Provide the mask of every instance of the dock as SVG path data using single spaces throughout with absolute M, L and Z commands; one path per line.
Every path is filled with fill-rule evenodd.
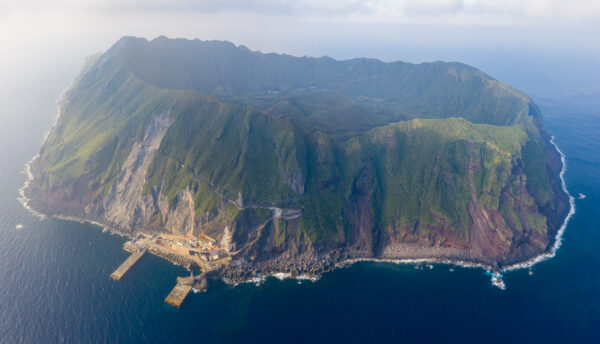
M 165 299 L 165 302 L 175 307 L 179 308 L 191 290 L 193 285 L 187 283 L 182 280 L 180 281 L 178 277 L 178 282 L 177 284 Z
M 143 250 L 136 252 L 132 253 L 110 276 L 112 279 L 116 280 L 120 280 L 127 271 L 145 254 L 146 250 L 147 249 L 143 249 Z

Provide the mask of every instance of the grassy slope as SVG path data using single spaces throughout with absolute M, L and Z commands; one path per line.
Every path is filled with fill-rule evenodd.
M 498 209 L 501 189 L 505 184 L 510 173 L 513 159 L 519 159 L 522 145 L 527 141 L 527 135 L 522 125 L 506 126 L 495 126 L 483 124 L 473 124 L 461 118 L 445 119 L 420 119 L 395 123 L 375 129 L 337 145 L 323 137 L 316 138 L 313 163 L 308 186 L 310 191 L 305 199 L 304 229 L 311 239 L 332 241 L 341 240 L 350 228 L 344 228 L 343 211 L 352 192 L 352 185 L 364 169 L 370 171 L 372 190 L 371 204 L 376 221 L 375 226 L 392 231 L 411 231 L 431 225 L 450 223 L 462 238 L 467 237 L 469 218 L 465 208 L 470 196 L 467 183 L 468 139 L 474 144 L 473 158 L 478 164 L 474 178 L 474 182 L 479 203 L 487 208 Z
M 150 167 L 150 178 L 147 187 L 163 184 L 163 190 L 169 198 L 173 198 L 177 192 L 184 188 L 199 189 L 198 200 L 202 203 L 202 198 L 211 197 L 207 193 L 210 188 L 230 199 L 235 200 L 240 192 L 245 202 L 267 204 L 273 201 L 296 198 L 281 176 L 285 172 L 295 168 L 302 170 L 305 164 L 305 154 L 303 150 L 302 138 L 294 135 L 295 129 L 289 120 L 275 118 L 255 112 L 251 108 L 225 104 L 213 97 L 200 95 L 194 92 L 187 92 L 186 99 L 177 103 L 171 110 L 171 115 L 175 120 Z M 216 205 L 216 200 L 203 205 L 204 210 Z
M 101 188 L 119 173 L 120 168 L 130 151 L 133 143 L 142 139 L 149 121 L 152 117 L 168 110 L 175 99 L 172 98 L 173 92 L 162 90 L 142 82 L 131 75 L 117 75 L 116 78 L 124 78 L 114 90 L 110 89 L 110 78 L 105 90 L 97 90 L 93 93 L 86 91 L 75 94 L 69 103 L 65 105 L 57 125 L 49 136 L 42 150 L 42 157 L 46 161 L 45 176 L 49 185 L 66 185 L 82 176 L 89 176 L 93 183 Z
M 269 204 L 279 202 L 302 207 L 304 212 L 298 227 L 308 241 L 325 245 L 338 245 L 351 239 L 352 224 L 345 213 L 361 184 L 370 185 L 369 198 L 375 237 L 382 233 L 401 237 L 425 231 L 437 225 L 450 224 L 458 237 L 467 238 L 469 218 L 465 208 L 469 198 L 466 169 L 470 153 L 476 164 L 474 183 L 479 204 L 490 209 L 501 209 L 504 217 L 519 225 L 518 203 L 501 204 L 500 196 L 515 163 L 522 161 L 529 191 L 539 208 L 546 207 L 551 211 L 556 208 L 556 196 L 549 184 L 553 177 L 544 148 L 543 136 L 531 122 L 540 115 L 527 97 L 468 66 L 439 63 L 416 65 L 361 59 L 339 62 L 329 59 L 296 58 L 280 55 L 262 55 L 221 43 L 196 47 L 184 54 L 190 42 L 178 46 L 174 41 L 158 41 L 152 44 L 126 40 L 118 43 L 83 74 L 71 92 L 61 118 L 42 150 L 45 183 L 50 187 L 68 187 L 75 181 L 86 176 L 92 189 L 104 194 L 118 173 L 134 142 L 140 141 L 152 116 L 168 111 L 174 120 L 149 169 L 146 192 L 159 185 L 170 200 L 183 188 L 193 190 L 197 214 L 214 211 L 225 198 L 236 199 L 241 192 L 245 203 Z M 284 174 L 298 170 L 305 179 L 305 193 L 299 194 L 286 184 Z M 258 101 L 254 94 L 276 88 L 282 92 Z M 229 99 L 241 104 L 233 105 L 197 91 L 221 93 L 220 99 Z M 540 214 L 531 212 L 529 219 L 540 227 Z M 324 88 L 305 92 L 296 89 L 312 85 Z M 227 216 L 249 216 L 229 208 Z M 401 120 L 415 117 L 435 117 L 428 119 Z M 228 92 L 242 95 L 235 99 Z
M 191 89 L 206 94 L 215 94 L 225 101 L 254 105 L 263 107 L 278 103 L 282 99 L 298 97 L 299 108 L 310 111 L 312 118 L 310 124 L 318 123 L 323 131 L 363 125 L 382 125 L 407 118 L 424 117 L 463 117 L 472 122 L 505 125 L 518 123 L 530 114 L 529 107 L 531 100 L 518 91 L 491 78 L 479 70 L 463 64 L 438 62 L 417 64 L 401 62 L 386 63 L 373 59 L 357 59 L 337 61 L 327 57 L 318 58 L 304 57 L 300 58 L 277 54 L 262 54 L 226 42 L 210 41 L 169 40 L 161 36 L 151 41 L 131 37 L 120 40 L 110 51 L 121 58 L 127 69 L 142 79 L 162 88 Z M 331 124 L 331 118 L 339 116 L 339 110 L 343 110 L 349 121 L 337 120 Z M 324 110 L 330 114 L 319 119 L 318 110 Z M 351 98 L 344 101 L 340 97 Z M 360 116 L 361 112 L 368 114 Z M 362 109 L 355 108 L 362 105 Z

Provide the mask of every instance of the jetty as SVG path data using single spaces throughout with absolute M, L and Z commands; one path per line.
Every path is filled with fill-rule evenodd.
M 168 295 L 165 299 L 165 302 L 175 307 L 179 308 L 191 290 L 194 279 L 192 274 L 192 276 L 187 278 L 183 277 L 177 277 L 177 284 Z
M 169 294 L 164 301 L 167 303 L 178 308 L 179 308 L 191 290 L 192 286 L 188 284 L 178 283 Z
M 145 254 L 147 250 L 145 249 L 132 253 L 110 276 L 111 278 L 115 280 L 120 280 L 127 271 Z
M 190 269 L 200 268 L 200 275 L 185 277 L 178 277 L 175 286 L 164 300 L 168 304 L 179 308 L 191 291 L 198 292 L 207 290 L 207 274 L 223 266 L 230 264 L 232 259 L 232 253 L 218 245 L 216 240 L 207 235 L 202 233 L 197 236 L 185 234 L 156 233 L 152 234 L 140 232 L 135 238 L 124 243 L 124 249 L 133 253 L 109 276 L 115 280 L 120 280 L 135 263 L 147 252 L 163 258 L 180 265 L 186 266 Z
M 207 285 L 207 281 L 205 275 L 194 276 L 192 272 L 192 275 L 188 277 L 177 277 L 177 284 L 168 295 L 165 299 L 166 303 L 175 307 L 179 308 L 186 298 L 190 291 L 194 288 L 196 288 L 195 291 L 202 290 L 206 290 Z

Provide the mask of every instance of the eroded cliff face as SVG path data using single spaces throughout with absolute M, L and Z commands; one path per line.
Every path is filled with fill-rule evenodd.
M 475 180 L 490 172 L 485 170 L 482 144 L 466 139 L 466 161 L 452 174 L 441 165 L 438 151 L 428 173 L 420 168 L 414 170 L 439 176 L 444 183 L 462 185 L 459 175 L 465 176 L 464 184 L 467 188 L 466 212 L 468 216 L 468 230 L 466 235 L 441 217 L 430 223 L 418 220 L 411 229 L 389 223 L 387 228 L 378 227 L 378 211 L 381 207 L 381 197 L 376 195 L 380 182 L 375 165 L 368 164 L 357 171 L 344 204 L 343 213 L 347 221 L 347 229 L 340 237 L 338 247 L 314 242 L 299 228 L 302 208 L 281 208 L 244 202 L 240 191 L 235 199 L 229 199 L 215 190 L 221 198 L 218 208 L 205 212 L 198 212 L 195 197 L 196 192 L 186 185 L 169 200 L 160 184 L 148 188 L 148 169 L 174 120 L 167 111 L 151 118 L 142 140 L 135 142 L 105 196 L 89 187 L 89 179 L 83 178 L 66 191 L 58 187 L 47 189 L 36 184 L 42 192 L 37 203 L 54 213 L 73 215 L 103 222 L 125 233 L 163 231 L 172 233 L 198 235 L 202 232 L 215 238 L 226 251 L 248 260 L 266 269 L 302 269 L 297 263 L 314 272 L 338 258 L 440 258 L 467 260 L 486 263 L 492 265 L 513 263 L 543 252 L 552 241 L 552 232 L 548 230 L 548 223 L 527 188 L 526 178 L 520 159 L 513 159 L 509 164 L 496 166 L 501 186 L 498 208 L 490 207 L 484 200 L 490 197 Z M 304 194 L 305 178 L 297 168 L 284 176 L 286 183 L 298 194 Z M 322 193 L 340 187 L 335 175 L 316 182 Z M 324 153 L 319 142 L 317 160 L 320 167 L 330 164 L 332 156 Z M 394 156 L 398 144 L 388 138 L 384 140 L 383 150 Z M 387 178 L 396 179 L 395 174 L 402 171 L 389 170 Z M 490 149 L 498 156 L 505 154 L 495 149 Z
M 148 167 L 152 160 L 154 155 L 173 120 L 168 117 L 170 113 L 166 112 L 153 118 L 141 142 L 135 142 L 131 151 L 124 163 L 120 173 L 113 183 L 108 194 L 103 202 L 103 217 L 109 222 L 124 228 L 131 228 L 142 227 L 149 224 L 157 211 L 168 211 L 168 203 L 160 192 L 147 195 L 143 195 L 143 190 L 147 180 L 146 175 Z
M 195 211 L 196 207 L 192 191 L 188 188 L 179 191 L 171 201 L 165 196 L 161 186 L 155 186 L 148 192 L 144 192 L 144 187 L 148 181 L 147 170 L 163 139 L 174 120 L 169 115 L 169 111 L 153 118 L 141 142 L 136 142 L 124 163 L 120 173 L 113 183 L 108 194 L 104 199 L 101 207 L 87 207 L 95 210 L 97 214 L 89 214 L 101 217 L 108 223 L 131 232 L 156 230 L 179 234 L 198 235 L 204 227 L 212 225 L 215 219 L 208 216 L 196 216 Z M 232 234 L 225 231 L 217 237 L 223 236 L 223 241 L 229 248 Z
M 168 110 L 152 118 L 142 140 L 134 143 L 117 176 L 111 184 L 105 197 L 98 187 L 94 188 L 89 176 L 85 175 L 75 180 L 69 185 L 49 185 L 42 171 L 45 166 L 43 158 L 35 160 L 32 166 L 33 173 L 37 176 L 26 191 L 34 207 L 49 215 L 65 215 L 102 222 L 124 234 L 134 234 L 138 231 L 152 232 L 163 231 L 175 234 L 186 234 L 197 235 L 203 232 L 222 238 L 225 247 L 231 248 L 232 232 L 221 230 L 232 225 L 232 221 L 219 212 L 225 213 L 225 200 L 216 212 L 197 215 L 193 193 L 188 187 L 180 191 L 170 201 L 160 186 L 153 187 L 148 191 L 143 190 L 147 182 L 148 166 L 152 161 L 164 137 L 174 121 Z
M 504 222 L 502 217 L 497 210 L 489 210 L 479 205 L 474 185 L 473 179 L 474 172 L 476 165 L 473 158 L 473 144 L 469 139 L 468 144 L 467 180 L 470 197 L 467 208 L 471 223 L 469 230 L 470 236 L 470 248 L 471 254 L 474 258 L 496 260 L 503 259 L 508 256 L 513 234 Z
M 261 82 L 226 72 L 245 64 L 224 65 L 222 70 L 185 63 L 183 80 L 175 78 L 178 73 L 152 73 L 162 60 L 148 54 L 153 53 L 180 61 L 169 49 L 152 50 L 155 43 L 125 39 L 85 68 L 64 103 L 64 112 L 31 168 L 36 178 L 27 191 L 34 207 L 46 213 L 68 215 L 99 221 L 123 233 L 163 232 L 212 236 L 227 252 L 259 269 L 317 271 L 347 258 L 439 258 L 468 260 L 496 266 L 523 261 L 547 250 L 568 210 L 568 201 L 559 184 L 560 158 L 552 148 L 538 109 L 525 95 L 468 66 L 457 64 L 387 64 L 377 61 L 328 61 L 284 59 L 272 54 L 255 60 L 261 54 L 233 51 L 231 55 L 259 65 Z M 210 94 L 215 82 L 231 85 L 229 91 Z M 214 64 L 231 63 L 228 59 L 214 59 Z M 305 72 L 294 75 L 292 64 Z M 148 50 L 142 54 L 136 49 L 145 45 Z M 142 69 L 149 60 L 153 69 Z M 325 72 L 314 73 L 313 67 Z

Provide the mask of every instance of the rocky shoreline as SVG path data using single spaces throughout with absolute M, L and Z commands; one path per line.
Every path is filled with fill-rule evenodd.
M 552 138 L 551 143 L 560 155 L 563 166 L 560 175 L 563 190 L 569 197 L 570 209 L 549 250 L 524 261 L 504 266 L 496 266 L 483 262 L 473 261 L 465 251 L 459 249 L 436 247 L 424 247 L 407 244 L 387 245 L 379 256 L 370 256 L 364 252 L 341 249 L 336 249 L 325 252 L 315 252 L 312 248 L 299 254 L 282 254 L 273 259 L 250 261 L 242 258 L 234 260 L 230 265 L 224 266 L 210 273 L 210 277 L 221 279 L 230 284 L 236 284 L 252 281 L 269 276 L 275 276 L 281 278 L 299 278 L 316 280 L 323 274 L 336 268 L 350 265 L 359 262 L 377 262 L 401 264 L 413 264 L 436 263 L 475 268 L 480 268 L 492 273 L 492 280 L 495 285 L 502 272 L 510 271 L 518 269 L 528 269 L 540 262 L 554 257 L 562 241 L 562 236 L 570 219 L 575 212 L 574 198 L 568 193 L 564 179 L 566 168 L 565 157 Z M 37 155 L 26 165 L 27 180 L 20 190 L 19 200 L 26 209 L 39 218 L 53 217 L 71 221 L 86 222 L 99 226 L 112 233 L 131 239 L 137 234 L 107 223 L 103 218 L 91 218 L 83 211 L 79 214 L 64 215 L 54 213 L 40 202 L 31 194 L 34 180 L 34 173 L 31 167 L 36 162 Z M 157 249 L 150 249 L 149 252 L 176 265 L 182 266 L 189 270 L 194 270 L 198 268 L 197 264 L 192 260 L 179 255 L 169 254 Z M 123 249 L 128 250 L 126 244 Z

